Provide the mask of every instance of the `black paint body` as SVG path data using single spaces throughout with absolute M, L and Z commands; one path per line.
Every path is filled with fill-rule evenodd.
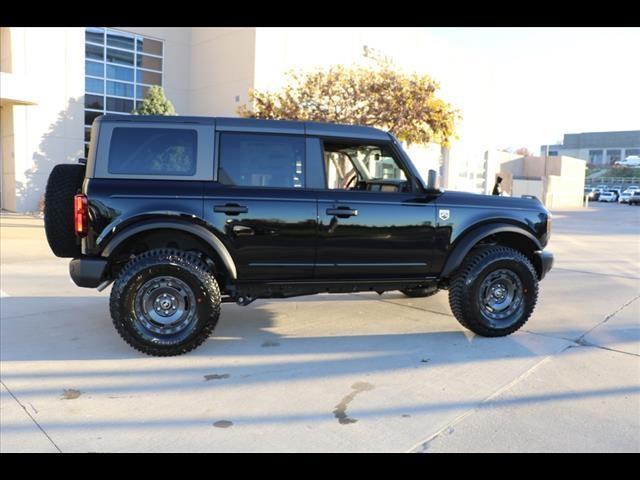
M 220 266 L 223 292 L 233 297 L 244 295 L 257 297 L 284 296 L 325 291 L 386 290 L 436 284 L 446 286 L 448 274 L 454 271 L 471 247 L 491 235 L 503 235 L 505 239 L 518 239 L 529 252 L 541 279 L 552 264 L 538 253 L 547 245 L 549 213 L 537 199 L 500 197 L 450 191 L 429 190 L 402 149 L 392 136 L 376 129 L 313 123 L 183 117 L 99 117 L 95 122 L 83 191 L 88 196 L 90 213 L 90 232 L 82 241 L 82 257 L 74 263 L 89 259 L 105 260 L 99 281 L 113 280 L 124 245 L 131 244 L 133 236 L 162 230 L 166 235 L 181 233 L 190 235 L 209 246 Z M 110 124 L 125 126 L 135 121 L 162 124 L 176 122 L 203 127 L 216 147 L 220 131 L 243 131 L 303 135 L 306 140 L 306 188 L 268 188 L 225 185 L 217 181 L 217 148 L 213 148 L 210 179 L 182 180 L 98 178 L 95 167 L 107 145 L 102 139 L 101 129 Z M 410 192 L 380 192 L 325 189 L 324 168 L 318 139 L 348 138 L 388 144 L 400 159 L 409 173 Z M 345 217 L 334 213 L 341 208 L 357 211 L 356 215 Z M 87 282 L 74 278 L 82 286 L 90 286 Z

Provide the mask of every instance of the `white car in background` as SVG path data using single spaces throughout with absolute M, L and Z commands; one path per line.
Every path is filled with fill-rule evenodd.
M 633 156 L 629 156 L 627 157 L 623 160 L 616 161 L 613 166 L 640 168 L 640 156 L 634 155 Z
M 599 199 L 600 202 L 616 202 L 618 199 L 618 193 L 612 190 L 606 190 L 600 194 Z
M 637 190 L 635 189 L 628 189 L 621 193 L 621 194 L 618 200 L 619 203 L 628 203 L 629 199 L 633 194 L 633 192 Z

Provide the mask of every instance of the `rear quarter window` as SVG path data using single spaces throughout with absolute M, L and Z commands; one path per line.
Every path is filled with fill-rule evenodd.
M 192 176 L 196 173 L 197 161 L 197 130 L 185 129 L 157 128 L 131 128 L 115 127 L 112 132 L 108 160 L 108 173 L 113 174 L 146 175 L 157 176 Z

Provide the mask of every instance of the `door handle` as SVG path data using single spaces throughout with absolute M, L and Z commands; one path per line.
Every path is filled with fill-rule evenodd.
M 355 209 L 352 209 L 348 207 L 339 207 L 335 208 L 330 208 L 326 209 L 326 214 L 329 215 L 335 216 L 339 218 L 347 218 L 353 216 L 357 216 L 359 212 Z
M 247 226 L 241 225 L 234 225 L 233 228 L 233 232 L 238 236 L 251 236 L 255 234 L 255 232 L 253 228 Z
M 214 206 L 214 212 L 219 213 L 224 213 L 227 215 L 237 215 L 243 213 L 248 213 L 248 207 L 235 204 L 226 204 L 222 205 Z

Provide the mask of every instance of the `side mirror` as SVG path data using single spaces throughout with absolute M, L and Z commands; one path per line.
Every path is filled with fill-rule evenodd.
M 428 171 L 427 188 L 429 191 L 436 190 L 437 173 L 435 170 L 431 169 Z

